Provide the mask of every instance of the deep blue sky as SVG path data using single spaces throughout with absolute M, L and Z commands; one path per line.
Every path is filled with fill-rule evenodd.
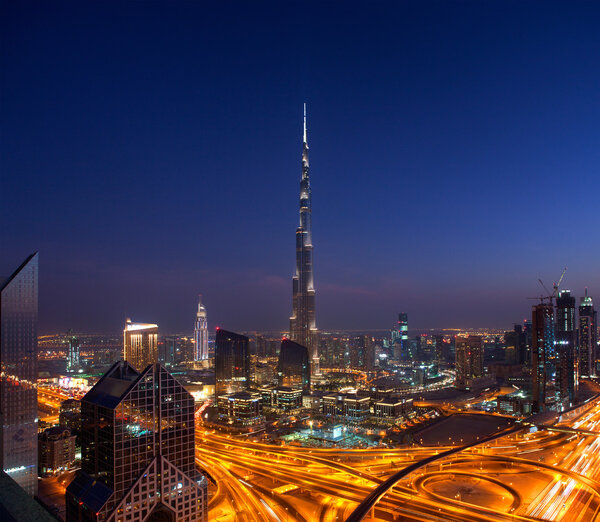
M 565 285 L 581 296 L 586 285 L 600 302 L 600 239 L 598 235 L 600 190 L 600 7 L 599 3 L 503 2 L 134 2 L 2 2 L 0 273 L 9 274 L 31 251 L 40 250 L 40 331 L 119 331 L 126 316 L 159 324 L 165 332 L 192 329 L 197 293 L 204 293 L 210 323 L 236 330 L 288 328 L 300 170 L 302 102 L 308 102 L 318 322 L 320 328 L 384 328 L 392 325 L 399 311 L 408 311 L 411 328 L 485 326 L 502 328 L 531 314 L 529 296 L 539 294 L 538 276 L 549 284 L 568 266 Z

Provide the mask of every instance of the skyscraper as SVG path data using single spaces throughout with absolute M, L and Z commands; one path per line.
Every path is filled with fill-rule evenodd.
M 206 309 L 201 301 L 201 294 L 199 297 L 198 307 L 194 331 L 194 360 L 199 361 L 208 359 L 208 340 L 207 317 Z
M 78 338 L 70 332 L 67 341 L 67 361 L 66 368 L 67 372 L 75 372 L 79 368 L 80 360 L 80 342 Z
M 140 371 L 146 368 L 150 364 L 158 362 L 158 324 L 134 323 L 129 319 L 127 319 L 124 331 L 124 360 L 130 363 L 136 370 Z
M 552 303 L 541 303 L 532 307 L 532 369 L 533 411 L 536 413 L 545 411 L 546 407 L 547 391 L 547 384 L 555 379 L 556 367 L 556 360 L 554 346 L 555 337 L 554 332 L 554 313 Z
M 455 344 L 456 370 L 456 387 L 460 389 L 469 389 L 473 384 L 475 380 L 483 376 L 483 341 L 481 337 L 472 335 L 467 338 L 463 337 L 455 337 Z
M 293 279 L 293 312 L 290 321 L 290 333 L 291 339 L 308 348 L 311 354 L 312 366 L 312 375 L 320 374 L 318 348 L 318 332 L 316 327 L 315 306 L 315 295 L 313 269 L 313 254 L 311 216 L 311 191 L 309 173 L 309 149 L 307 141 L 306 112 L 306 104 L 304 104 L 304 124 L 302 162 L 302 176 L 300 184 L 300 221 L 296 233 L 296 270 Z
M 248 337 L 218 328 L 216 333 L 215 350 L 215 393 L 217 398 L 220 396 L 239 392 L 246 391 L 250 384 L 250 364 L 249 341 Z
M 160 364 L 149 365 L 139 373 L 128 362 L 117 362 L 81 400 L 81 426 L 82 460 L 81 469 L 68 487 L 66 494 L 66 522 L 117 522 L 150 520 L 155 521 L 207 521 L 207 480 L 195 470 L 194 399 Z
M 578 394 L 579 376 L 579 357 L 577 356 L 575 310 L 575 299 L 571 294 L 570 290 L 561 290 L 556 299 L 556 348 L 558 364 L 557 380 L 558 382 L 559 400 L 563 408 L 572 405 L 576 400 Z
M 310 365 L 308 351 L 306 347 L 288 339 L 283 339 L 281 343 L 277 372 L 277 380 L 279 386 L 285 386 L 302 388 L 305 392 L 310 390 Z
M 587 288 L 584 297 L 580 298 L 579 315 L 579 342 L 580 374 L 583 376 L 596 376 L 596 371 L 595 365 L 596 361 L 597 337 L 597 313 L 594 309 L 592 298 L 587 295 Z
M 6 280 L 0 283 L 0 361 L 1 365 L 0 396 L 0 414 L 1 428 L 0 467 L 30 495 L 37 495 L 37 478 L 38 444 L 37 393 L 37 333 L 38 311 L 38 254 L 34 253 L 28 257 L 18 269 Z

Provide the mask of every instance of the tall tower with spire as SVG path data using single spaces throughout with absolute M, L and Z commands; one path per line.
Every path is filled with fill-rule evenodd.
M 194 361 L 200 361 L 208 359 L 208 340 L 207 317 L 206 309 L 201 301 L 202 295 L 199 295 L 198 307 L 194 331 Z
M 312 375 L 319 375 L 318 332 L 316 327 L 314 278 L 313 271 L 313 255 L 311 213 L 311 191 L 309 173 L 309 149 L 307 141 L 306 104 L 304 104 L 304 117 L 302 163 L 302 177 L 300 183 L 300 194 L 299 225 L 296 231 L 296 268 L 293 280 L 293 313 L 290 319 L 290 335 L 292 340 L 307 347 L 310 351 L 312 364 Z

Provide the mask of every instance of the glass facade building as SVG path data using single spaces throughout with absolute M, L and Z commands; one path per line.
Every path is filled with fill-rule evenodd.
M 290 338 L 308 348 L 311 354 L 312 366 L 312 375 L 320 375 L 318 347 L 318 332 L 316 327 L 315 294 L 313 268 L 312 223 L 311 192 L 309 170 L 309 149 L 307 141 L 306 116 L 306 103 L 304 109 L 304 126 L 302 160 L 302 176 L 300 184 L 300 221 L 296 233 L 296 268 L 292 283 L 293 283 L 292 315 L 290 319 Z
M 133 521 L 205 521 L 207 517 L 206 479 L 197 472 L 195 466 L 194 422 L 194 399 L 160 364 L 150 365 L 140 373 L 126 362 L 117 362 L 84 397 L 81 402 L 82 467 L 66 490 L 67 521 L 109 521 L 120 522 Z
M 0 283 L 0 361 L 1 365 L 0 402 L 1 435 L 0 464 L 5 472 L 30 495 L 37 495 L 38 430 L 37 385 L 37 333 L 38 311 L 38 253 L 28 257 L 20 267 L 5 281 Z
M 304 346 L 288 339 L 284 339 L 281 343 L 277 372 L 277 381 L 279 386 L 294 387 L 298 387 L 305 391 L 310 391 L 310 365 L 308 349 Z
M 579 358 L 576 352 L 577 348 L 576 335 L 576 301 L 569 290 L 563 290 L 558 293 L 556 300 L 556 337 L 555 341 L 558 365 L 557 380 L 559 396 L 558 398 L 562 408 L 570 407 L 576 400 L 578 395 L 579 375 Z
M 534 413 L 545 411 L 547 398 L 547 384 L 554 382 L 556 373 L 556 365 L 554 323 L 554 313 L 552 303 L 541 303 L 534 306 L 532 310 L 532 321 L 531 325 L 532 339 L 532 395 L 533 401 L 532 408 Z
M 239 392 L 246 391 L 250 384 L 250 361 L 249 338 L 245 336 L 217 328 L 215 344 L 215 393 L 217 398 L 222 395 L 226 395 Z
M 127 319 L 124 331 L 124 350 L 123 359 L 131 364 L 136 370 L 140 371 L 146 368 L 150 364 L 154 364 L 158 362 L 158 325 L 154 324 L 138 323 L 133 323 L 131 319 Z
M 596 376 L 597 343 L 598 324 L 597 321 L 597 313 L 594 309 L 592 298 L 588 296 L 586 291 L 586 295 L 580 299 L 579 314 L 579 344 L 580 374 L 583 376 Z

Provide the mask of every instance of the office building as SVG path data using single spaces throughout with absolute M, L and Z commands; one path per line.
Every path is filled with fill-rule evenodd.
M 132 322 L 131 319 L 127 319 L 124 331 L 124 360 L 126 361 L 138 371 L 145 369 L 148 365 L 158 363 L 158 324 L 136 323 Z
M 584 297 L 580 298 L 579 315 L 579 349 L 580 375 L 585 376 L 596 376 L 597 342 L 598 325 L 597 318 L 597 313 L 594 309 L 592 298 L 587 295 L 587 288 Z
M 80 365 L 80 341 L 75 335 L 69 334 L 67 341 L 67 354 L 66 371 L 70 373 L 75 372 L 79 369 Z
M 209 358 L 208 351 L 208 339 L 207 316 L 206 308 L 204 306 L 201 301 L 201 294 L 199 298 L 197 313 L 194 331 L 194 360 L 197 361 L 207 360 Z
M 548 384 L 554 382 L 556 373 L 556 359 L 554 347 L 555 338 L 554 329 L 554 313 L 552 303 L 541 303 L 532 307 L 532 321 L 531 325 L 532 339 L 532 409 L 535 414 L 546 410 L 546 405 L 549 395 Z
M 59 425 L 70 429 L 71 433 L 79 437 L 81 425 L 81 401 L 74 399 L 68 399 L 60 403 L 59 416 Z
M 217 398 L 222 395 L 226 395 L 244 391 L 247 391 L 250 384 L 250 367 L 249 338 L 245 336 L 231 332 L 218 328 L 216 332 L 215 349 L 215 392 Z
M 477 380 L 483 377 L 483 341 L 481 336 L 469 336 L 467 337 L 455 337 L 455 344 L 456 376 L 456 387 L 460 389 L 470 389 Z
M 557 354 L 558 366 L 557 370 L 558 398 L 562 408 L 566 408 L 574 404 L 578 396 L 579 374 L 579 358 L 577 354 L 575 310 L 576 301 L 569 290 L 561 290 L 556 299 L 556 330 L 555 347 Z
M 311 191 L 309 173 L 309 149 L 307 141 L 306 112 L 306 103 L 304 109 L 304 124 L 302 162 L 302 176 L 300 184 L 300 221 L 296 233 L 296 270 L 293 279 L 293 296 L 292 303 L 293 311 L 290 320 L 290 335 L 292 340 L 308 348 L 311 355 L 312 375 L 320 375 L 318 345 L 318 332 L 316 327 L 315 304 L 315 294 L 313 268 L 313 255 L 311 213 Z
M 147 520 L 199 522 L 207 520 L 207 480 L 196 471 L 194 433 L 194 398 L 159 364 L 150 365 L 140 372 L 127 362 L 117 362 L 82 399 L 82 460 L 81 469 L 68 487 L 66 494 L 66 522 L 143 521 Z
M 280 386 L 293 387 L 300 388 L 305 391 L 310 391 L 310 366 L 308 348 L 288 339 L 283 339 L 281 343 L 277 372 L 277 381 Z
M 76 446 L 76 435 L 72 434 L 69 428 L 57 426 L 48 428 L 39 434 L 38 451 L 39 458 L 38 463 L 40 474 L 45 474 L 58 472 L 68 470 L 73 464 L 75 460 Z
M 0 450 L 0 465 L 5 472 L 30 495 L 37 495 L 38 425 L 37 382 L 37 333 L 38 311 L 38 253 L 28 257 L 18 269 L 7 279 L 0 283 L 0 361 L 2 370 L 0 384 L 1 441 Z
M 262 415 L 262 398 L 261 394 L 256 392 L 241 391 L 235 393 L 219 396 L 217 400 L 218 412 L 220 420 L 230 425 L 237 427 L 249 427 L 256 426 L 264 422 L 264 418 Z

